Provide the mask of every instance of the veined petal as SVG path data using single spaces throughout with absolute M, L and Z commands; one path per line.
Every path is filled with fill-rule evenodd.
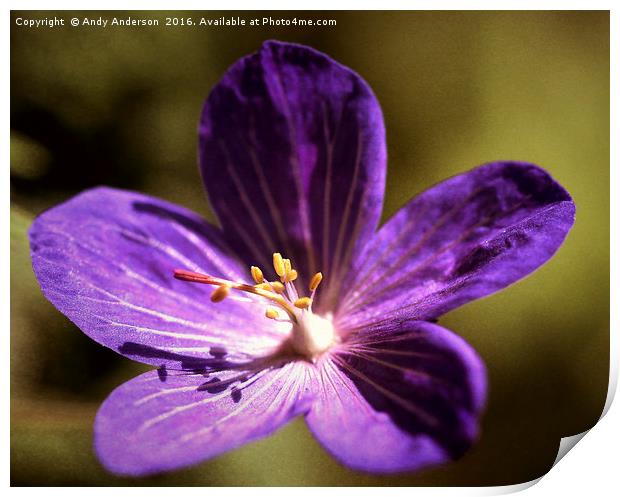
M 263 315 L 264 304 L 236 301 L 234 296 L 218 304 L 211 303 L 209 297 L 212 287 L 179 281 L 173 278 L 174 269 L 180 268 L 238 279 L 245 277 L 237 261 L 228 256 L 220 234 L 194 213 L 158 199 L 135 193 L 105 188 L 87 191 L 40 215 L 29 230 L 34 271 L 44 294 L 54 305 L 94 340 L 129 357 L 149 364 L 194 367 L 220 361 L 224 356 L 228 360 L 247 360 L 246 354 L 257 355 L 274 347 L 281 335 Z
M 105 401 L 98 412 L 95 424 L 95 447 L 98 456 L 106 468 L 115 473 L 138 476 L 175 469 L 202 461 L 271 433 L 296 416 L 307 411 L 308 403 L 305 395 L 306 363 L 296 362 L 253 371 L 227 371 L 206 376 L 175 371 L 163 375 L 157 371 L 148 372 L 120 386 Z
M 354 72 L 311 48 L 293 44 L 270 41 L 265 43 L 259 52 L 241 59 L 230 68 L 210 94 L 203 111 L 200 128 L 200 160 L 202 173 L 211 202 L 226 235 L 247 261 L 268 267 L 272 252 L 283 252 L 299 269 L 300 278 L 308 278 L 317 271 L 322 271 L 328 281 L 338 282 L 339 271 L 345 269 L 374 232 L 381 214 L 385 179 L 385 133 L 380 107 L 368 85 Z M 324 288 L 319 297 L 331 294 Z
M 398 212 L 379 232 L 356 262 L 338 313 L 341 327 L 361 327 L 385 315 L 430 320 L 460 305 L 495 292 L 526 276 L 548 260 L 561 245 L 574 222 L 575 207 L 569 194 L 542 169 L 532 164 L 501 162 L 488 164 L 440 183 L 415 198 Z
M 355 335 L 323 362 L 319 378 L 323 387 L 306 419 L 310 429 L 327 450 L 344 464 L 354 469 L 371 472 L 411 471 L 457 458 L 465 452 L 477 436 L 479 415 L 485 401 L 486 376 L 483 364 L 467 343 L 449 331 L 433 323 L 411 321 L 388 323 Z

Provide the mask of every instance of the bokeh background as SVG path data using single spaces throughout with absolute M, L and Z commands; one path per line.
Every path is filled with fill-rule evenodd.
M 560 437 L 590 429 L 602 411 L 607 389 L 609 356 L 609 15 L 605 12 L 309 12 L 169 13 L 132 13 L 164 20 L 165 15 L 336 18 L 336 27 L 102 28 L 21 28 L 12 23 L 11 42 L 11 473 L 13 485 L 496 485 L 524 482 L 545 474 L 555 459 Z M 535 274 L 495 296 L 466 305 L 444 317 L 441 323 L 466 338 L 480 353 L 489 368 L 490 394 L 479 443 L 459 462 L 414 474 L 375 476 L 357 473 L 341 467 L 314 441 L 300 418 L 273 436 L 193 468 L 142 480 L 118 478 L 103 471 L 92 451 L 92 426 L 97 407 L 113 388 L 145 369 L 92 342 L 42 297 L 31 269 L 26 233 L 33 216 L 84 189 L 100 184 L 138 190 L 183 204 L 211 218 L 198 174 L 196 128 L 202 101 L 228 66 L 270 37 L 312 45 L 360 73 L 373 87 L 383 108 L 387 129 L 389 160 L 384 220 L 416 193 L 449 176 L 498 158 L 536 162 L 549 170 L 575 197 L 578 221 L 559 253 Z M 12 17 L 43 18 L 47 16 L 113 18 L 114 12 L 12 12 Z

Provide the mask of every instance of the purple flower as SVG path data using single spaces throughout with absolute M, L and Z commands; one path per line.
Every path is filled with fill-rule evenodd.
M 374 472 L 414 470 L 460 457 L 477 437 L 479 417 L 485 402 L 486 380 L 483 363 L 466 342 L 435 322 L 439 316 L 469 301 L 489 295 L 531 273 L 555 253 L 573 224 L 575 207 L 568 193 L 537 165 L 511 162 L 491 163 L 445 181 L 414 198 L 377 232 L 384 192 L 386 152 L 382 112 L 370 88 L 358 75 L 309 47 L 268 41 L 259 52 L 234 63 L 210 94 L 200 121 L 200 164 L 204 183 L 222 228 L 215 227 L 184 208 L 142 194 L 106 188 L 91 189 L 37 217 L 30 231 L 33 267 L 45 296 L 92 339 L 130 358 L 158 367 L 118 387 L 101 406 L 94 425 L 97 456 L 110 471 L 140 476 L 193 464 L 273 432 L 298 415 L 304 415 L 311 431 L 332 455 L 351 468 Z

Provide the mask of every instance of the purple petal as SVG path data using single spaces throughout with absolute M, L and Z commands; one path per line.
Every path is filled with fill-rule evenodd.
M 98 456 L 106 468 L 115 473 L 137 476 L 175 469 L 202 461 L 271 433 L 296 416 L 307 411 L 309 404 L 303 393 L 307 364 L 298 362 L 256 371 L 228 371 L 207 376 L 175 372 L 163 374 L 153 371 L 144 374 L 120 386 L 105 401 L 98 412 L 95 424 L 95 446 Z
M 180 268 L 238 279 L 244 278 L 244 273 L 237 261 L 226 255 L 226 249 L 218 232 L 192 212 L 157 199 L 135 193 L 99 187 L 84 193 L 44 213 L 36 219 L 30 230 L 31 250 L 34 270 L 44 294 L 62 312 L 94 340 L 131 358 L 150 364 L 189 367 L 202 367 L 225 360 L 235 361 L 248 359 L 245 354 L 256 355 L 277 345 L 281 335 L 263 315 L 264 303 L 236 301 L 236 294 L 218 304 L 211 303 L 209 298 L 212 287 L 179 281 L 173 278 L 173 269 Z
M 425 322 L 410 321 L 403 323 L 391 322 L 355 335 L 330 358 L 324 362 L 320 377 L 323 388 L 306 419 L 310 429 L 322 444 L 341 462 L 354 469 L 372 472 L 390 472 L 414 470 L 460 457 L 477 437 L 479 415 L 485 401 L 486 377 L 482 362 L 468 344 L 451 332 L 437 325 Z
M 305 46 L 271 41 L 265 43 L 259 52 L 242 59 L 231 67 L 211 93 L 204 107 L 200 129 L 200 163 L 209 197 L 226 235 L 247 261 L 268 267 L 273 252 L 280 251 L 301 269 L 300 278 L 321 270 L 329 281 L 339 281 L 337 271 L 346 269 L 353 257 L 372 235 L 380 218 L 385 180 L 385 134 L 381 110 L 370 88 L 358 75 L 319 52 Z
M 386 314 L 392 317 L 396 314 L 408 318 L 431 320 L 456 307 L 499 290 L 531 273 L 550 258 L 560 246 L 574 222 L 575 207 L 568 193 L 542 169 L 534 165 L 521 163 L 492 163 L 447 180 L 421 194 L 404 207 L 381 229 L 355 264 L 339 312 L 340 327 L 364 326 Z

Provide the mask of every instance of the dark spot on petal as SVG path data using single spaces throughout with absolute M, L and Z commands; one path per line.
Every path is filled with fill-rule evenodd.
M 242 396 L 242 392 L 239 388 L 235 387 L 231 390 L 231 397 L 234 402 L 237 403 L 241 400 Z
M 472 250 L 467 256 L 463 258 L 455 269 L 452 274 L 453 277 L 458 277 L 475 272 L 484 266 L 488 264 L 494 259 L 510 250 L 521 247 L 527 244 L 529 239 L 527 235 L 519 231 L 515 231 L 498 237 L 479 246 Z
M 206 366 L 197 366 L 190 363 L 182 363 L 181 365 L 182 369 L 189 372 L 193 374 L 205 374 L 207 370 Z
M 228 382 L 223 382 L 218 378 L 212 378 L 204 383 L 200 385 L 197 389 L 199 391 L 206 391 L 211 394 L 220 393 L 226 390 L 228 386 Z
M 516 231 L 507 235 L 504 240 L 504 244 L 506 248 L 518 248 L 526 245 L 529 240 L 529 238 L 524 232 Z
M 166 366 L 167 365 L 163 364 L 157 369 L 157 372 L 159 379 L 161 382 L 165 382 L 167 378 L 168 374 L 167 371 Z
M 556 202 L 570 200 L 568 194 L 558 185 L 543 171 L 531 165 L 527 165 L 516 163 L 506 164 L 503 173 L 504 178 L 514 183 L 521 194 L 528 196 L 533 195 L 536 202 Z
M 211 234 L 203 224 L 181 213 L 160 205 L 156 205 L 145 200 L 146 201 L 134 201 L 132 204 L 133 209 L 138 212 L 152 215 L 157 218 L 166 220 L 170 220 L 177 223 L 193 232 L 201 234 L 207 238 L 211 238 Z
M 199 374 L 206 371 L 208 364 L 207 360 L 190 357 L 186 357 L 181 361 L 181 365 L 182 369 L 190 371 L 194 373 Z
M 131 356 L 136 356 L 142 358 L 151 358 L 162 359 L 180 362 L 182 369 L 194 372 L 204 371 L 210 365 L 209 362 L 213 360 L 192 357 L 170 352 L 146 345 L 133 342 L 124 342 L 118 349 L 121 354 Z
M 225 357 L 228 353 L 225 348 L 216 346 L 210 348 L 209 353 L 214 357 L 219 359 Z

